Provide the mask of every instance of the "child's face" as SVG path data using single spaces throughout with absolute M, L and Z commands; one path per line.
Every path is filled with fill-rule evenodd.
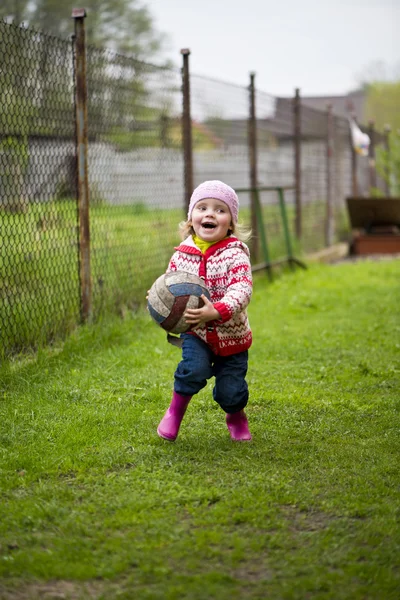
M 232 225 L 232 220 L 230 211 L 227 205 L 222 201 L 210 198 L 202 200 L 196 203 L 192 211 L 191 220 L 192 226 L 197 236 L 203 240 L 209 242 L 214 242 L 219 241 L 226 237 Z

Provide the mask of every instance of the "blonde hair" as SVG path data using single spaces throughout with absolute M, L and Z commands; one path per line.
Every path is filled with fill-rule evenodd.
M 232 223 L 228 230 L 228 235 L 235 235 L 240 241 L 245 242 L 249 241 L 252 235 L 252 231 L 247 227 L 241 224 L 237 223 Z M 179 225 L 179 229 L 182 240 L 186 239 L 190 235 L 195 235 L 191 220 L 187 221 L 182 221 Z

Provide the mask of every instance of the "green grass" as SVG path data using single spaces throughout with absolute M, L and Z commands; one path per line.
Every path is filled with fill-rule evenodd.
M 76 208 L 73 201 L 32 204 L 24 214 L 0 213 L 0 347 L 7 354 L 63 336 L 73 330 L 80 318 L 80 296 L 76 217 Z M 182 210 L 161 211 L 148 210 L 140 204 L 112 207 L 99 204 L 91 207 L 91 244 L 92 312 L 95 319 L 109 312 L 120 313 L 141 303 L 147 289 L 158 275 L 165 269 L 174 246 L 178 240 L 178 224 L 182 217 Z
M 280 278 L 270 285 L 264 273 L 257 276 L 250 314 L 254 335 L 248 379 L 251 397 L 247 411 L 253 436 L 252 443 L 234 444 L 229 438 L 222 412 L 211 398 L 212 383 L 192 400 L 175 444 L 157 438 L 156 427 L 168 404 L 179 350 L 167 344 L 163 332 L 142 312 L 77 330 L 65 343 L 3 364 L 0 372 L 1 492 L 0 515 L 0 599 L 68 598 L 73 599 L 260 599 L 398 600 L 400 587 L 399 429 L 400 383 L 399 260 L 311 267 Z

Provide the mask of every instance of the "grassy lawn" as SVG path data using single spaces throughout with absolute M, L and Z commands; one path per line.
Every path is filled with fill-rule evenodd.
M 166 343 L 164 333 L 142 312 L 77 330 L 64 344 L 3 364 L 0 371 L 1 496 L 0 513 L 0 596 L 1 600 L 72 599 L 208 600 L 249 599 L 397 600 L 400 596 L 400 477 L 399 472 L 400 426 L 400 260 L 315 266 L 286 275 L 269 284 L 264 273 L 257 274 L 250 314 L 255 339 L 250 356 L 249 382 L 251 397 L 247 412 L 253 436 L 252 443 L 233 444 L 229 438 L 221 409 L 211 400 L 211 384 L 191 401 L 176 444 L 157 438 L 156 427 L 168 403 L 179 351 Z
M 74 328 L 80 317 L 80 294 L 75 203 L 71 201 L 32 205 L 24 214 L 0 213 L 0 356 L 4 346 L 5 354 L 64 336 Z M 91 260 L 93 317 L 97 318 L 107 313 L 121 313 L 137 305 L 143 298 L 148 287 L 166 266 L 174 245 L 179 241 L 178 224 L 182 217 L 182 210 L 154 211 L 136 205 L 111 207 L 103 205 L 95 206 L 91 210 Z

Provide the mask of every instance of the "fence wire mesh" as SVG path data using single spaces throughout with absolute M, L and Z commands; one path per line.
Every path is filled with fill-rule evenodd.
M 191 106 L 193 141 L 194 187 L 205 180 L 221 179 L 234 188 L 245 188 L 249 186 L 248 114 L 249 110 L 249 91 L 245 88 L 200 76 L 192 75 L 190 80 L 191 90 Z M 249 221 L 249 195 L 245 193 L 240 196 L 241 208 L 248 210 L 241 210 L 241 220 Z
M 76 205 L 71 196 L 75 196 L 74 150 L 74 109 L 72 77 L 71 43 L 0 22 L 0 53 L 2 60 L 0 75 L 0 340 L 3 347 L 16 350 L 66 331 L 79 319 L 79 286 L 76 268 L 77 256 L 77 238 Z
M 89 145 L 89 170 L 91 205 L 90 221 L 93 300 L 93 312 L 95 316 L 110 308 L 132 307 L 144 299 L 144 290 L 166 266 L 173 247 L 178 241 L 178 224 L 183 215 L 183 171 L 181 145 L 181 116 L 180 75 L 178 70 L 155 67 L 108 51 L 88 47 L 87 58 Z
M 0 75 L 0 342 L 3 355 L 64 335 L 79 322 L 82 309 L 79 268 L 78 177 L 76 145 L 75 58 L 74 41 L 62 40 L 0 21 L 0 48 L 2 59 Z M 88 97 L 88 167 L 90 210 L 90 244 L 92 295 L 91 315 L 96 318 L 107 311 L 123 311 L 142 302 L 149 285 L 165 268 L 174 246 L 179 242 L 178 224 L 186 215 L 184 136 L 187 132 L 182 114 L 183 92 L 181 69 L 150 65 L 106 50 L 90 47 L 85 50 Z M 383 183 L 374 173 L 369 158 L 352 156 L 347 119 L 333 116 L 332 153 L 327 161 L 328 114 L 301 103 L 299 129 L 296 135 L 294 98 L 276 98 L 255 88 L 257 186 L 284 187 L 289 228 L 294 242 L 300 200 L 302 233 L 301 244 L 294 249 L 307 252 L 326 246 L 327 198 L 332 196 L 336 239 L 349 229 L 343 200 L 354 192 L 356 179 L 358 194 L 368 194 L 373 182 L 383 190 Z M 190 74 L 191 129 L 193 145 L 193 186 L 207 179 L 221 179 L 239 190 L 251 188 L 252 155 L 250 136 L 250 88 Z M 272 261 L 286 254 L 282 216 L 276 190 L 260 192 L 261 214 Z M 240 221 L 246 225 L 254 224 L 250 192 L 242 191 Z M 295 165 L 296 147 L 300 147 L 300 174 L 297 182 Z M 384 137 L 375 131 L 374 145 L 384 144 Z M 260 251 L 260 239 L 255 238 L 255 246 Z

